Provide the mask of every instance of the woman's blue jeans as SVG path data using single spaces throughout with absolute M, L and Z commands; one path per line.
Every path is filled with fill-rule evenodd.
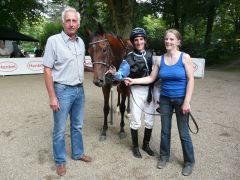
M 82 131 L 84 116 L 85 97 L 83 85 L 69 86 L 57 83 L 54 83 L 54 87 L 56 95 L 58 99 L 60 107 L 60 110 L 56 112 L 53 112 L 54 119 L 53 138 L 53 152 L 54 158 L 56 165 L 65 164 L 66 162 L 66 148 L 65 144 L 66 122 L 69 113 L 70 116 L 70 122 L 71 144 L 71 157 L 74 159 L 79 159 L 83 155 L 84 151 L 83 140 L 82 135 Z
M 184 114 L 183 115 L 181 106 L 182 106 L 184 99 L 184 97 L 178 98 L 171 98 L 163 96 L 161 96 L 160 99 L 161 122 L 162 127 L 161 129 L 161 133 L 160 154 L 160 159 L 169 161 L 170 151 L 171 132 L 172 120 L 172 116 L 175 109 L 176 114 L 177 124 L 177 125 L 180 138 L 183 152 L 184 163 L 187 164 L 193 164 L 195 163 L 193 146 L 191 138 L 189 132 L 188 125 L 187 125 L 189 118 L 189 114 Z

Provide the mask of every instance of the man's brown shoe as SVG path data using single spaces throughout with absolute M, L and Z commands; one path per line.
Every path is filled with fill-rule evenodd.
M 90 156 L 84 155 L 82 157 L 77 160 L 80 160 L 86 162 L 87 162 L 87 163 L 92 161 L 92 158 Z
M 56 173 L 60 176 L 62 176 L 66 174 L 66 169 L 65 164 L 61 164 L 59 165 L 58 165 L 56 169 Z

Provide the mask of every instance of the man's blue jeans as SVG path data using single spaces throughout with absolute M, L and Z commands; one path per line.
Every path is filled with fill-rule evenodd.
M 54 158 L 56 165 L 65 164 L 66 162 L 66 151 L 65 142 L 66 122 L 69 113 L 70 116 L 70 122 L 71 144 L 71 157 L 74 159 L 79 159 L 83 155 L 84 151 L 83 141 L 82 134 L 82 130 L 84 117 L 85 97 L 84 93 L 84 89 L 82 85 L 75 86 L 71 86 L 63 85 L 58 83 L 54 83 L 54 87 L 56 95 L 58 99 L 60 107 L 60 110 L 56 112 L 53 112 L 54 119 L 53 138 L 53 152 Z
M 169 161 L 170 151 L 171 132 L 172 120 L 172 116 L 175 109 L 176 114 L 177 124 L 177 125 L 180 138 L 183 152 L 184 163 L 187 164 L 194 164 L 195 162 L 194 156 L 194 152 L 191 138 L 189 132 L 188 125 L 187 125 L 189 118 L 189 114 L 183 114 L 182 111 L 181 107 L 183 103 L 184 99 L 184 97 L 178 98 L 171 98 L 163 96 L 161 96 L 160 99 L 161 122 L 162 127 L 161 132 L 160 154 L 160 159 Z

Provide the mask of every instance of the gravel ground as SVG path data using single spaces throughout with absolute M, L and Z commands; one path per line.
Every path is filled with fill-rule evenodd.
M 107 180 L 114 179 L 147 179 L 151 180 L 160 179 L 200 179 L 223 180 L 227 179 L 240 180 L 240 123 L 239 119 L 240 107 L 240 73 L 236 73 L 212 71 L 206 71 L 204 80 L 195 80 L 195 89 L 192 104 L 192 112 L 196 119 L 200 128 L 200 132 L 196 135 L 192 134 L 196 159 L 196 163 L 193 173 L 190 177 L 184 177 L 181 175 L 182 163 L 182 151 L 177 131 L 175 117 L 173 120 L 171 147 L 171 155 L 170 162 L 165 169 L 160 170 L 156 168 L 159 153 L 160 135 L 160 128 L 161 126 L 159 116 L 155 117 L 155 122 L 151 144 L 157 156 L 151 157 L 142 151 L 143 159 L 137 159 L 132 156 L 131 149 L 131 140 L 129 126 L 129 119 L 126 119 L 126 126 L 127 137 L 121 141 L 118 136 L 120 117 L 116 112 L 114 118 L 113 125 L 109 125 L 108 136 L 106 141 L 100 142 L 99 137 L 103 122 L 103 115 L 102 110 L 103 104 L 103 100 L 101 89 L 92 84 L 92 75 L 89 71 L 85 73 L 86 114 L 84 129 L 84 141 L 86 154 L 92 155 L 93 161 L 91 164 L 71 160 L 70 155 L 70 144 L 69 121 L 66 138 L 68 155 L 67 174 L 61 178 L 56 175 L 54 163 L 52 157 L 52 128 L 53 124 L 52 115 L 48 103 L 48 96 L 45 87 L 42 75 L 10 76 L 0 77 L 0 90 L 1 94 L 0 99 L 1 106 L 0 111 L 1 115 L 0 126 L 0 179 L 3 180 L 45 180 L 64 179 L 68 180 L 89 179 Z M 143 125 L 140 131 L 140 145 L 142 145 L 143 131 L 144 129 Z M 113 97 L 116 99 L 116 92 Z

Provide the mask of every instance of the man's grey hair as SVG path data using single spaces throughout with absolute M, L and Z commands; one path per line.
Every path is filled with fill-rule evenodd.
M 78 18 L 78 24 L 80 24 L 81 16 L 80 18 L 80 13 L 76 11 L 76 9 L 71 7 L 67 7 L 63 10 L 62 15 L 62 23 L 64 23 L 65 19 L 66 12 L 70 12 L 69 11 L 76 13 Z

